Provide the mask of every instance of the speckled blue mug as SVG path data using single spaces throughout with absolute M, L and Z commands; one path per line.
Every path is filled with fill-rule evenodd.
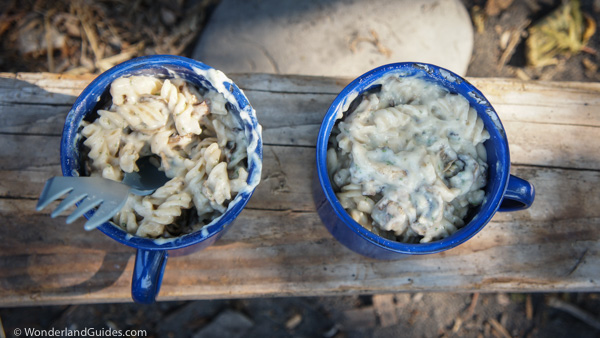
M 527 208 L 533 203 L 535 192 L 533 185 L 523 179 L 510 175 L 510 163 L 508 143 L 504 129 L 496 112 L 489 102 L 480 91 L 463 78 L 446 69 L 428 64 L 407 62 L 386 65 L 372 70 L 357 78 L 341 91 L 332 103 L 325 116 L 318 135 L 317 146 L 317 178 L 314 182 L 313 191 L 318 213 L 323 223 L 334 237 L 347 247 L 354 251 L 369 257 L 381 259 L 399 259 L 407 255 L 436 253 L 455 247 L 471 238 L 486 225 L 497 211 L 514 211 Z M 488 174 L 488 182 L 486 186 L 484 203 L 476 209 L 473 217 L 466 225 L 448 237 L 428 243 L 409 244 L 390 240 L 375 234 L 354 221 L 344 209 L 338 200 L 333 189 L 328 175 L 326 158 L 328 143 L 337 116 L 350 106 L 352 101 L 366 91 L 371 90 L 376 81 L 389 74 L 405 77 L 419 75 L 423 79 L 437 84 L 445 88 L 450 92 L 464 96 L 482 119 L 490 137 L 484 144 L 487 152 Z
M 169 240 L 155 240 L 131 235 L 111 222 L 107 222 L 98 227 L 104 234 L 121 243 L 137 249 L 132 285 L 132 296 L 135 301 L 141 303 L 153 303 L 159 291 L 168 255 L 168 250 L 178 249 L 194 245 L 197 250 L 210 246 L 229 229 L 229 225 L 240 213 L 247 203 L 260 179 L 262 164 L 262 141 L 261 130 L 254 111 L 244 93 L 230 80 L 221 73 L 198 61 L 182 57 L 166 55 L 157 55 L 136 58 L 118 65 L 100 75 L 87 86 L 77 99 L 67 116 L 62 135 L 60 154 L 63 176 L 79 176 L 82 165 L 80 157 L 81 139 L 78 135 L 81 121 L 85 116 L 98 110 L 110 97 L 110 85 L 116 79 L 123 76 L 148 75 L 163 78 L 182 78 L 198 86 L 211 90 L 216 90 L 223 93 L 228 102 L 228 109 L 235 114 L 245 116 L 241 119 L 248 142 L 248 181 L 250 188 L 241 192 L 230 202 L 226 212 L 201 230 Z M 93 209 L 84 216 L 89 219 L 93 214 Z

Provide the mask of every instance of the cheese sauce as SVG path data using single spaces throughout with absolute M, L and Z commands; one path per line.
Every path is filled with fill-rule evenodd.
M 476 112 L 464 97 L 450 93 L 441 86 L 418 77 L 401 77 L 391 74 L 377 81 L 372 89 L 356 99 L 360 104 L 341 115 L 332 132 L 327 156 L 328 170 L 338 199 L 354 220 L 375 233 L 391 239 L 407 242 L 428 242 L 446 237 L 464 225 L 469 209 L 480 205 L 484 198 L 487 172 L 486 153 L 483 143 L 489 136 Z

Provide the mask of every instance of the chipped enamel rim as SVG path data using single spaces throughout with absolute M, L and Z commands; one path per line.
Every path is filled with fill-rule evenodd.
M 506 190 L 510 173 L 510 163 L 508 143 L 504 129 L 496 112 L 489 102 L 481 92 L 462 77 L 446 69 L 426 63 L 405 62 L 385 65 L 374 69 L 360 76 L 343 89 L 330 106 L 324 118 L 318 135 L 316 160 L 319 182 L 328 202 L 332 206 L 337 218 L 350 230 L 372 245 L 391 252 L 402 254 L 430 254 L 450 249 L 466 241 L 475 235 L 488 223 L 499 208 Z M 365 91 L 378 84 L 381 79 L 391 73 L 400 77 L 418 76 L 425 80 L 439 84 L 450 92 L 460 94 L 468 100 L 470 105 L 477 111 L 490 135 L 490 139 L 484 143 L 487 151 L 489 168 L 488 179 L 495 178 L 492 182 L 488 181 L 484 201 L 475 215 L 468 224 L 446 238 L 428 243 L 422 243 L 412 244 L 393 241 L 374 234 L 352 219 L 339 202 L 332 187 L 327 170 L 326 156 L 329 138 L 335 122 L 339 119 L 348 108 L 353 100 Z M 493 150 L 495 156 L 489 156 Z M 327 221 L 322 217 L 323 222 Z
M 180 77 L 194 84 L 223 94 L 226 99 L 238 112 L 248 140 L 248 186 L 237 195 L 229 204 L 225 213 L 200 229 L 189 234 L 169 239 L 150 239 L 132 235 L 110 222 L 103 223 L 98 229 L 108 236 L 121 243 L 140 249 L 155 250 L 177 249 L 201 242 L 222 233 L 244 208 L 260 181 L 262 166 L 262 129 L 256 118 L 256 114 L 242 90 L 221 72 L 198 61 L 183 57 L 168 55 L 156 55 L 136 58 L 117 65 L 97 77 L 84 89 L 67 115 L 62 135 L 60 152 L 62 172 L 64 176 L 79 176 L 79 125 L 86 115 L 98 109 L 97 104 L 109 94 L 110 84 L 120 76 L 147 75 L 169 78 Z M 84 215 L 88 220 L 93 214 L 93 210 Z

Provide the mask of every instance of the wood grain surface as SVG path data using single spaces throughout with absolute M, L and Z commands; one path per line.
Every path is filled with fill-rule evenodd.
M 158 300 L 205 299 L 269 296 L 332 295 L 413 291 L 483 292 L 504 291 L 600 291 L 600 83 L 526 82 L 510 79 L 468 79 L 482 91 L 499 113 L 510 141 L 512 173 L 533 183 L 538 191 L 534 205 L 528 210 L 510 213 L 498 213 L 480 233 L 463 245 L 439 254 L 407 257 L 396 261 L 379 261 L 360 256 L 343 247 L 328 233 L 315 212 L 311 189 L 313 180 L 317 131 L 327 108 L 349 79 L 267 75 L 237 75 L 231 77 L 247 94 L 264 129 L 264 170 L 261 183 L 248 205 L 225 236 L 213 246 L 201 252 L 173 252 L 169 258 Z M 93 78 L 40 73 L 0 73 L 0 306 L 131 301 L 130 288 L 135 250 L 117 243 L 98 231 L 85 232 L 82 219 L 66 226 L 65 217 L 49 218 L 53 205 L 40 212 L 35 212 L 35 205 L 46 178 L 60 174 L 59 141 L 65 116 L 78 94 Z

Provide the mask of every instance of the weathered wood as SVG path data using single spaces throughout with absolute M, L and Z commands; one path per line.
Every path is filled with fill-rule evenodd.
M 600 183 L 599 142 L 595 136 L 600 126 L 600 84 L 531 82 L 503 79 L 468 79 L 478 86 L 499 112 L 511 142 L 512 173 L 531 181 L 536 186 L 537 197 L 532 209 L 512 213 L 498 213 L 490 224 L 470 241 L 452 250 L 429 256 L 409 256 L 399 261 L 378 261 L 362 257 L 339 244 L 325 229 L 315 212 L 311 187 L 314 177 L 316 137 L 321 120 L 331 101 L 349 80 L 269 75 L 234 75 L 233 79 L 248 95 L 264 128 L 264 170 L 261 183 L 248 205 L 227 234 L 213 246 L 201 252 L 186 254 L 174 252 L 169 259 L 159 300 L 298 295 L 325 295 L 416 291 L 600 291 L 600 196 L 596 190 Z M 60 174 L 59 143 L 64 117 L 78 94 L 92 78 L 67 77 L 50 74 L 0 74 L 0 298 L 0 306 L 130 301 L 130 285 L 135 251 L 113 241 L 98 231 L 85 232 L 82 219 L 70 225 L 64 224 L 65 217 L 49 218 L 52 205 L 41 212 L 34 211 L 37 198 L 47 178 Z
M 594 140 L 600 126 L 600 116 L 597 112 L 600 105 L 600 84 L 588 83 L 527 82 L 505 79 L 469 79 L 480 88 L 496 108 L 503 122 L 511 144 L 511 155 L 514 163 L 544 166 L 572 167 L 586 169 L 600 169 Z M 269 75 L 238 75 L 234 80 L 240 79 L 241 84 L 257 112 L 260 122 L 264 128 L 264 140 L 265 144 L 314 147 L 320 123 L 329 105 L 348 80 L 322 79 L 310 77 L 285 77 Z M 0 74 L 0 78 L 10 76 L 0 87 L 0 133 L 14 133 L 32 135 L 60 135 L 64 118 L 77 94 L 89 82 L 51 74 Z M 9 85 L 27 89 L 22 94 Z M 283 85 L 277 90 L 272 89 L 279 82 Z M 256 78 L 255 84 L 251 83 L 250 78 Z M 315 81 L 315 87 L 310 87 L 311 81 Z

